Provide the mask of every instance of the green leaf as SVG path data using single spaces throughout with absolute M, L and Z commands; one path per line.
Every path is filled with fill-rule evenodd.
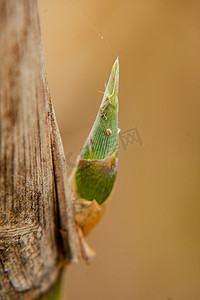
M 119 73 L 119 62 L 118 57 L 112 68 L 108 83 L 105 90 L 102 102 L 99 109 L 96 119 L 79 157 L 77 161 L 75 172 L 75 178 L 76 194 L 81 198 L 91 201 L 95 199 L 100 205 L 107 199 L 111 192 L 116 178 L 118 161 L 118 106 Z

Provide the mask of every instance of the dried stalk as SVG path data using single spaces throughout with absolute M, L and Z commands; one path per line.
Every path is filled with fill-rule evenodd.
M 0 0 L 0 299 L 24 299 L 28 297 L 35 297 L 49 289 L 56 280 L 66 259 L 70 262 L 78 262 L 81 257 L 81 253 L 78 236 L 74 220 L 73 208 L 66 181 L 64 153 L 47 85 L 41 41 L 37 4 L 37 0 Z

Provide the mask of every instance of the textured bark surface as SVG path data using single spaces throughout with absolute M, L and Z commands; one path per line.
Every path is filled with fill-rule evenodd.
M 28 296 L 36 296 L 45 291 L 54 283 L 66 258 L 76 262 L 80 260 L 80 253 L 78 237 L 74 221 L 72 204 L 68 192 L 66 183 L 64 154 L 47 86 L 41 42 L 37 4 L 37 0 L 0 0 L 0 299 L 24 299 Z M 62 234 L 58 231 L 62 226 Z

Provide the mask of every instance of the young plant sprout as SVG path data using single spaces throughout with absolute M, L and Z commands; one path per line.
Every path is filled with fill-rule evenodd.
M 69 180 L 74 203 L 76 223 L 82 237 L 82 245 L 86 258 L 94 254 L 92 250 L 85 246 L 83 236 L 87 235 L 90 231 L 98 222 L 101 218 L 110 199 L 115 181 L 117 172 L 118 158 L 118 99 L 119 77 L 119 62 L 118 57 L 112 68 L 111 72 L 97 116 L 92 128 L 81 152 L 77 159 L 75 168 L 72 173 Z

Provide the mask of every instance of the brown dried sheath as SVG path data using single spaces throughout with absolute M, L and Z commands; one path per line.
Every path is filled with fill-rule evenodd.
M 61 248 L 62 242 L 59 230 L 60 223 L 64 228 L 66 241 L 64 250 L 70 250 L 70 258 L 76 262 L 80 257 L 80 250 L 75 225 L 71 200 L 67 195 L 67 186 L 63 178 L 65 171 L 64 154 L 49 95 L 47 86 L 41 42 L 37 4 L 37 0 L 1 0 L 0 5 L 0 96 L 0 299 L 24 299 L 28 296 L 34 297 L 47 290 L 56 280 L 62 266 L 65 253 Z M 64 208 L 59 222 L 59 208 Z

